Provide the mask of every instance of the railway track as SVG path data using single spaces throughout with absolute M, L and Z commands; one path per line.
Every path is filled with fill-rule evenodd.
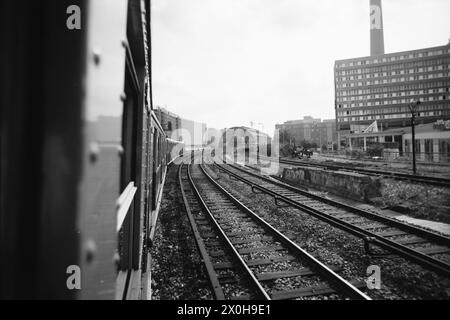
M 337 275 L 338 269 L 326 266 L 263 220 L 219 185 L 201 165 L 179 165 L 179 180 L 184 202 L 200 253 L 205 264 L 212 288 L 216 299 L 291 299 L 324 296 L 336 299 L 371 299 L 357 288 L 367 286 L 363 280 L 350 282 Z
M 396 254 L 445 276 L 450 277 L 450 238 L 430 231 L 401 222 L 397 220 L 326 198 L 308 192 L 269 178 L 232 164 L 219 165 L 215 164 L 218 169 L 247 184 L 251 187 L 252 191 L 266 193 L 274 198 L 276 204 L 289 205 L 298 209 L 352 234 L 364 240 L 366 251 L 373 254 L 371 245 L 375 245 L 391 253 Z
M 326 170 L 345 171 L 351 171 L 374 176 L 384 176 L 398 180 L 406 180 L 421 183 L 443 187 L 450 187 L 450 179 L 438 177 L 418 175 L 396 172 L 383 170 L 362 168 L 351 166 L 333 164 L 325 163 L 319 163 L 315 162 L 313 163 L 299 160 L 295 160 L 283 159 L 279 158 L 279 163 L 299 166 L 318 167 L 328 169 Z

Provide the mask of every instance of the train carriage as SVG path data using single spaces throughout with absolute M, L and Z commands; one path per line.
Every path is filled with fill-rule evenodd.
M 181 150 L 182 143 L 168 139 L 152 108 L 151 89 L 150 0 L 46 0 L 42 1 L 8 1 L 2 4 L 2 37 L 6 44 L 2 50 L 2 77 L 8 84 L 1 96 L 0 185 L 0 291 L 0 298 L 117 299 L 147 299 L 149 294 L 148 253 L 156 221 L 167 165 L 173 158 L 170 151 L 176 146 Z M 82 18 L 80 28 L 69 28 L 68 19 L 78 12 Z M 17 201 L 22 196 L 27 201 Z

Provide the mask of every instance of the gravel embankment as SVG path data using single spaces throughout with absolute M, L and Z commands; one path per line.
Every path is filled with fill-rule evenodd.
M 376 198 L 371 198 L 370 203 L 380 207 L 390 207 L 394 210 L 411 216 L 417 218 L 446 223 L 450 223 L 450 189 L 448 188 L 424 184 L 422 183 L 391 179 L 387 177 L 382 177 L 377 179 L 379 183 L 379 190 L 380 196 Z M 450 166 L 439 168 L 445 170 L 450 174 Z M 435 176 L 443 177 L 447 176 L 442 171 Z M 403 172 L 397 168 L 391 168 L 393 172 Z M 329 188 L 328 192 L 340 195 L 334 190 Z M 389 169 L 387 168 L 375 168 L 373 169 Z M 370 169 L 374 168 L 366 165 Z
M 272 198 L 266 195 L 252 193 L 249 186 L 239 181 L 229 179 L 228 175 L 223 174 L 213 169 L 218 174 L 222 177 L 218 182 L 255 212 L 294 241 L 311 254 L 315 255 L 319 260 L 331 266 L 341 267 L 339 274 L 348 280 L 367 280 L 366 270 L 371 265 L 378 265 L 381 270 L 381 278 L 382 284 L 380 290 L 362 290 L 375 299 L 450 299 L 450 279 L 438 275 L 402 258 L 394 256 L 388 256 L 374 257 L 367 254 L 364 249 L 363 241 L 353 236 L 294 208 L 281 208 L 276 206 Z M 375 248 L 375 253 L 384 253 Z
M 412 183 L 403 181 L 399 181 L 391 179 L 383 179 L 381 182 L 381 197 L 374 200 L 375 204 L 384 207 L 401 207 L 405 213 L 414 217 L 447 223 L 450 223 L 450 189 L 448 188 L 431 186 L 418 183 Z
M 192 232 L 182 201 L 181 193 L 178 182 L 178 166 L 174 165 L 169 167 L 163 192 L 163 196 L 154 239 L 154 244 L 151 250 L 152 262 L 151 270 L 152 284 L 152 299 L 157 300 L 166 300 L 187 299 L 192 300 L 212 298 L 204 266 L 199 256 Z

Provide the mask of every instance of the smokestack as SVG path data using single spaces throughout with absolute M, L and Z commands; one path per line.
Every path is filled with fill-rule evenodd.
M 383 26 L 382 7 L 381 0 L 370 0 L 370 26 L 371 48 L 371 55 L 377 55 L 384 54 L 384 41 Z

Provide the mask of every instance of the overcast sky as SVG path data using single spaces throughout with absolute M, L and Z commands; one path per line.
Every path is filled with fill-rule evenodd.
M 171 111 L 185 118 L 206 122 L 209 127 L 221 128 L 239 125 L 250 126 L 250 121 L 264 124 L 264 130 L 272 135 L 275 124 L 309 115 L 324 119 L 334 119 L 334 96 L 333 65 L 336 60 L 370 55 L 369 20 L 369 0 L 152 0 L 153 99 L 156 105 L 165 106 Z M 386 53 L 423 48 L 447 44 L 450 37 L 450 0 L 383 0 L 383 9 L 385 46 Z

